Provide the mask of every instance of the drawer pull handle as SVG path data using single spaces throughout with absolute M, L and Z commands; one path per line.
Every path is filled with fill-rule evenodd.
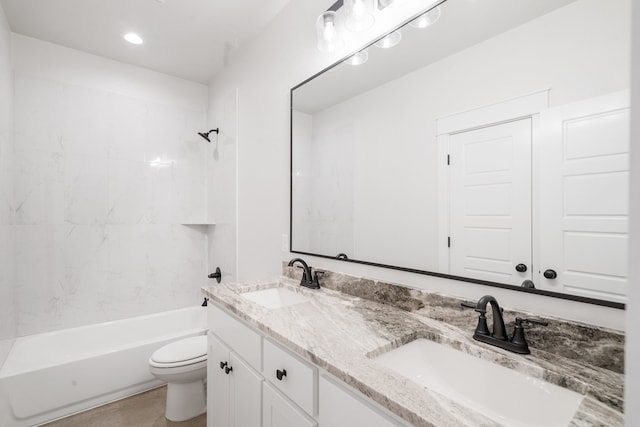
M 286 374 L 286 370 L 278 370 L 280 369 L 276 370 L 276 378 L 280 381 L 282 381 L 283 377 L 285 377 L 287 373 Z
M 227 367 L 224 369 L 226 374 L 228 375 L 233 369 L 230 365 L 229 367 Z
M 220 365 L 220 369 L 224 369 L 228 364 L 228 362 L 223 362 L 221 361 L 219 365 Z

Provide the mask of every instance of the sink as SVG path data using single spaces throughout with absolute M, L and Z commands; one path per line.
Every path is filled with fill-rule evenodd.
M 280 287 L 271 288 L 247 292 L 240 295 L 245 298 L 262 306 L 270 309 L 274 309 L 294 305 L 310 301 L 307 297 L 294 291 Z
M 547 382 L 481 359 L 427 339 L 417 339 L 411 342 L 374 358 L 375 362 L 388 368 L 424 387 L 439 393 L 506 426 L 549 427 L 567 427 L 583 399 L 582 395 Z

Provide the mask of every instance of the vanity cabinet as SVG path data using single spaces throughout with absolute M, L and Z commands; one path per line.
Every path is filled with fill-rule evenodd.
M 262 377 L 256 372 L 237 355 L 221 342 L 213 333 L 209 332 L 208 337 L 208 359 L 207 386 L 209 390 L 207 397 L 207 404 L 208 410 L 207 427 L 228 427 L 259 426 L 261 418 L 261 398 Z
M 268 339 L 264 339 L 264 344 L 263 377 L 308 414 L 315 415 L 317 411 L 317 400 L 316 396 L 317 384 L 317 368 L 303 361 L 279 347 L 279 346 Z
M 362 427 L 392 427 L 405 424 L 395 423 L 380 413 L 354 394 L 354 393 L 327 376 L 321 375 L 319 382 L 319 427 L 332 427 L 339 426 Z
M 234 315 L 210 302 L 208 312 L 207 427 L 342 427 L 388 427 L 409 425 L 331 376 L 313 364 L 292 353 L 261 333 L 255 330 Z
M 317 423 L 305 414 L 293 404 L 287 400 L 270 385 L 267 383 L 263 383 L 263 427 L 317 427 Z

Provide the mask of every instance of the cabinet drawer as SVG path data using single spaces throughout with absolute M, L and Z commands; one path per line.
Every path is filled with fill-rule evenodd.
M 213 304 L 209 304 L 208 309 L 208 321 L 209 329 L 236 353 L 242 357 L 247 363 L 257 371 L 261 371 L 261 345 L 262 339 L 261 335 L 228 313 Z
M 284 394 L 306 412 L 312 416 L 316 414 L 317 408 L 317 372 L 316 368 L 291 354 L 274 343 L 265 339 L 264 344 L 264 361 L 263 376 Z

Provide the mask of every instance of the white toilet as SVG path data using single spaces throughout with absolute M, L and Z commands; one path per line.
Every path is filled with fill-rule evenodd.
M 168 383 L 165 417 L 171 421 L 184 421 L 206 412 L 205 384 L 207 360 L 207 339 L 205 335 L 182 339 L 166 345 L 155 351 L 149 359 L 150 372 L 159 379 Z

